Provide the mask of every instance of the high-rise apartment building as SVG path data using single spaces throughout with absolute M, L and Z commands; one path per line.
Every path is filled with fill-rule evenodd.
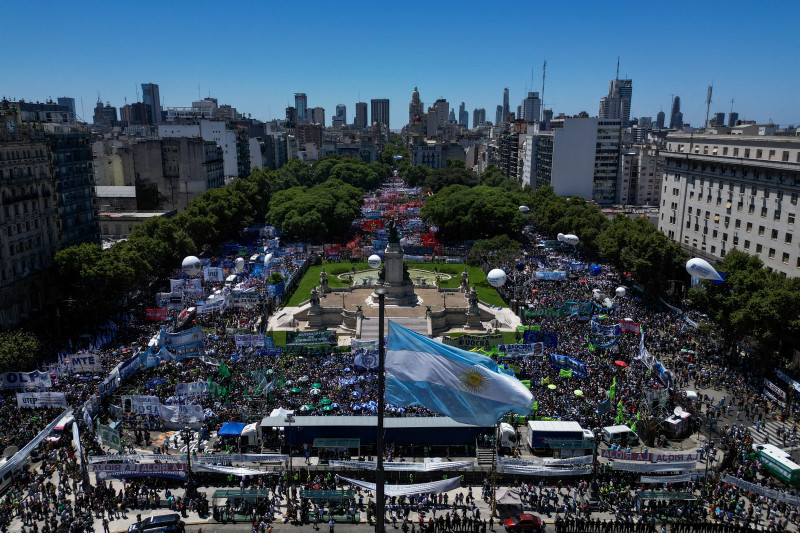
M 740 115 L 736 112 L 730 112 L 728 116 L 728 122 L 727 126 L 732 128 L 736 126 L 739 116 Z
M 551 131 L 545 132 L 540 131 L 537 150 L 536 187 L 551 185 L 558 196 L 578 195 L 588 200 L 593 200 L 601 204 L 613 204 L 616 200 L 620 131 L 620 121 L 595 118 L 568 118 L 564 119 L 552 119 L 550 123 Z
M 313 124 L 320 124 L 324 129 L 325 125 L 325 112 L 324 108 L 320 107 L 315 107 L 310 110 L 309 122 Z
M 504 88 L 503 96 L 502 113 L 502 117 L 503 121 L 508 116 L 510 112 L 509 101 L 509 88 Z
M 656 129 L 663 129 L 665 124 L 665 114 L 663 111 L 659 111 L 657 115 L 656 122 L 656 126 L 655 124 Z
M 675 129 L 679 130 L 683 128 L 683 123 L 682 114 L 680 110 L 680 96 L 675 96 L 672 103 L 671 112 L 671 116 L 670 120 L 669 129 Z
M 120 120 L 123 126 L 140 125 L 148 125 L 152 115 L 150 112 L 150 107 L 143 102 L 131 103 L 120 108 Z
M 285 127 L 288 129 L 294 129 L 297 124 L 297 108 L 290 106 L 285 109 Z
M 76 112 L 76 108 L 75 99 L 70 97 L 60 97 L 56 99 L 58 104 L 59 105 L 67 107 L 68 111 L 68 118 L 69 122 L 75 122 L 77 117 Z
M 460 103 L 459 110 L 458 123 L 465 128 L 468 128 L 469 116 L 469 112 L 466 110 L 464 101 Z
M 725 113 L 723 112 L 716 112 L 718 113 L 714 113 L 713 118 L 715 127 L 716 126 L 725 126 L 726 122 L 725 121 Z
M 659 205 L 661 186 L 664 168 L 664 157 L 657 146 L 648 144 L 638 144 L 621 154 L 621 166 L 617 189 L 617 204 L 644 206 L 642 205 Z
M 599 118 L 604 119 L 621 120 L 624 127 L 630 125 L 630 117 L 632 94 L 632 79 L 615 79 L 610 81 L 608 95 L 600 99 Z
M 520 118 L 528 122 L 538 121 L 540 116 L 541 108 L 541 102 L 538 92 L 528 92 L 526 97 L 522 102 Z
M 390 124 L 389 120 L 390 118 L 389 99 L 371 99 L 371 122 L 385 125 L 388 128 Z
M 340 118 L 342 123 L 343 124 L 347 124 L 346 104 L 338 104 L 336 107 L 336 117 Z
M 142 93 L 142 100 L 149 108 L 149 124 L 156 125 L 162 123 L 162 110 L 159 89 L 159 85 L 152 83 L 141 83 Z
M 294 106 L 297 111 L 297 120 L 299 124 L 308 120 L 307 110 L 308 108 L 307 97 L 305 93 L 294 93 L 295 106 Z
M 499 104 L 496 108 L 496 115 L 495 126 L 498 126 L 504 122 L 504 118 L 505 116 L 503 112 L 503 106 Z
M 424 106 L 422 101 L 421 101 L 419 92 L 417 87 L 415 86 L 412 95 L 411 101 L 409 105 L 409 123 L 413 123 L 416 117 L 422 118 L 424 114 Z
M 367 102 L 356 102 L 355 107 L 354 128 L 359 129 L 363 129 L 367 127 Z
M 94 111 L 93 124 L 94 122 L 95 127 L 102 129 L 109 129 L 118 125 L 118 121 L 117 108 L 110 105 L 110 102 L 103 105 L 101 101 L 98 101 Z
M 477 126 L 486 121 L 486 112 L 485 108 L 476 108 L 473 112 L 473 128 L 477 127 Z
M 750 135 L 669 133 L 666 140 L 665 165 L 658 225 L 661 231 L 692 254 L 713 261 L 722 259 L 729 251 L 736 249 L 758 256 L 769 269 L 793 277 L 800 276 L 800 250 L 796 236 L 797 231 L 798 199 L 800 195 L 800 140 L 796 137 Z

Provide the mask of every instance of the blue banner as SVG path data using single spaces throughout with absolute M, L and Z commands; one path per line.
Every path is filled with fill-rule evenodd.
M 197 326 L 188 330 L 178 333 L 166 333 L 162 335 L 163 345 L 173 353 L 176 360 L 180 360 L 185 356 L 202 354 L 204 350 L 204 339 L 201 327 Z
M 541 355 L 543 353 L 543 349 L 541 343 L 525 343 L 521 344 L 504 344 L 498 346 L 498 351 L 508 356 L 521 355 L 530 355 L 538 353 Z
M 581 302 L 567 301 L 565 305 L 565 313 L 569 314 L 588 315 L 592 314 L 593 310 L 593 302 Z
M 537 271 L 535 274 L 535 278 L 541 280 L 547 280 L 551 281 L 556 280 L 567 280 L 567 271 Z
M 528 330 L 523 332 L 523 339 L 522 337 L 523 344 L 531 344 L 536 343 L 543 342 L 543 336 L 541 331 Z
M 280 356 L 282 352 L 282 348 L 265 348 L 254 351 L 254 356 Z M 273 340 L 268 338 L 269 341 Z
M 147 390 L 153 389 L 159 386 L 164 385 L 168 383 L 168 379 L 165 377 L 158 377 L 160 378 L 155 378 L 146 382 L 145 385 Z
M 550 356 L 550 363 L 552 368 L 558 370 L 564 369 L 573 371 L 573 376 L 577 377 L 581 379 L 586 379 L 588 376 L 586 365 L 570 357 L 551 353 Z
M 591 324 L 591 334 L 595 336 L 620 336 L 622 331 L 621 327 L 618 323 L 613 325 L 603 325 L 599 323 L 592 319 Z
M 552 332 L 542 332 L 542 341 L 545 347 L 552 348 L 557 348 L 558 344 L 558 337 L 556 333 Z

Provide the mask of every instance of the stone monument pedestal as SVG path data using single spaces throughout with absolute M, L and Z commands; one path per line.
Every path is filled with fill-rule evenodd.
M 376 286 L 386 289 L 385 305 L 416 305 L 419 299 L 414 291 L 414 286 L 403 263 L 403 250 L 398 239 L 389 238 L 389 242 L 385 250 L 383 271 Z M 378 296 L 373 292 L 372 297 L 374 302 L 378 300 Z

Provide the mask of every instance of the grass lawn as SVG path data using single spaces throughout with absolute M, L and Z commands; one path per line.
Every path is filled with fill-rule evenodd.
M 365 263 L 357 263 L 344 262 L 340 263 L 326 263 L 322 265 L 310 267 L 285 305 L 290 306 L 296 306 L 309 298 L 310 292 L 314 285 L 319 285 L 319 277 L 322 267 L 325 266 L 328 276 L 329 287 L 335 288 L 347 286 L 347 282 L 338 278 L 339 274 L 352 271 L 353 267 L 357 271 L 366 270 L 370 267 Z M 490 286 L 483 271 L 479 267 L 467 266 L 467 270 L 469 274 L 470 284 L 475 284 L 479 299 L 489 305 L 502 306 L 507 306 L 495 289 Z M 415 269 L 433 271 L 435 266 L 439 272 L 452 275 L 450 279 L 442 281 L 442 288 L 457 288 L 460 284 L 461 274 L 465 266 L 464 264 L 419 263 L 408 262 L 408 268 Z

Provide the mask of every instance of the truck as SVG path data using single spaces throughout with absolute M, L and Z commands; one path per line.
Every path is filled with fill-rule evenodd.
M 513 426 L 507 423 L 501 423 L 499 426 L 499 448 L 501 452 L 513 453 L 514 449 L 519 447 L 519 443 L 517 438 L 517 434 Z
M 625 425 L 615 425 L 602 428 L 602 438 L 603 442 L 609 445 L 615 444 L 623 447 L 630 446 L 635 446 L 639 444 L 639 437 L 631 428 Z
M 590 453 L 594 444 L 591 432 L 583 429 L 577 421 L 529 421 L 527 425 L 527 446 L 533 452 L 553 453 L 557 456 L 564 457 Z

